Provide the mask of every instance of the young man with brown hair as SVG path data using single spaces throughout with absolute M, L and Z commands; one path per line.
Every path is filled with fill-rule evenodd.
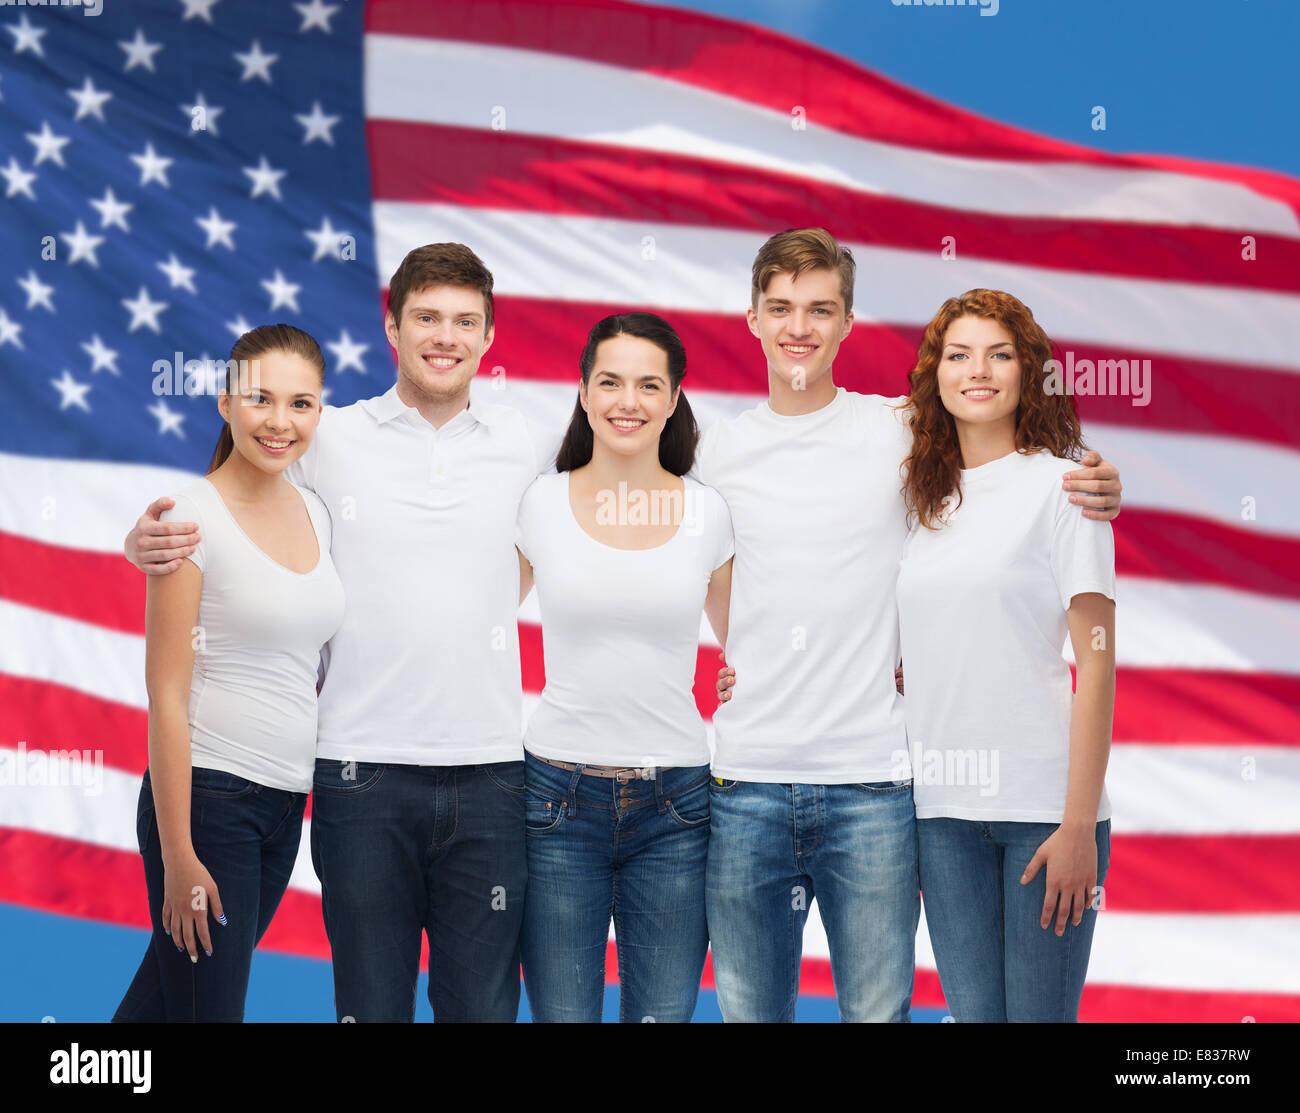
M 437 1020 L 515 1020 L 519 998 L 519 937 L 526 883 L 520 665 L 517 630 L 519 566 L 513 543 L 521 493 L 549 463 L 522 414 L 514 408 L 470 401 L 470 384 L 494 337 L 492 275 L 474 253 L 462 244 L 432 244 L 410 251 L 390 281 L 386 332 L 398 355 L 397 382 L 382 396 L 326 411 L 313 442 L 288 478 L 321 496 L 334 522 L 331 554 L 347 595 L 346 618 L 326 651 L 327 671 L 320 694 L 311 845 L 332 953 L 338 1019 L 403 1022 L 413 1020 L 422 934 L 429 939 L 429 998 Z M 158 523 L 169 499 L 152 504 L 127 539 L 126 556 L 149 573 L 171 572 L 198 539 L 192 523 Z
M 899 650 L 894 584 L 907 530 L 900 467 L 910 447 L 908 430 L 894 407 L 901 399 L 853 393 L 834 385 L 832 362 L 851 329 L 855 263 L 850 252 L 823 229 L 798 229 L 772 236 L 754 259 L 748 324 L 767 357 L 768 400 L 703 434 L 697 458 L 698 478 L 723 494 L 731 510 L 736 542 L 726 654 L 737 683 L 715 716 L 716 744 L 710 784 L 711 832 L 707 872 L 707 911 L 719 1003 L 726 1021 L 792 1021 L 797 1000 L 804 925 L 815 895 L 826 931 L 840 1015 L 846 1021 L 908 1021 L 919 910 L 915 822 L 911 780 L 898 774 L 908 751 L 901 697 L 894 686 Z M 1100 481 L 1102 517 L 1118 514 L 1118 472 L 1104 464 L 1074 473 L 1079 479 Z

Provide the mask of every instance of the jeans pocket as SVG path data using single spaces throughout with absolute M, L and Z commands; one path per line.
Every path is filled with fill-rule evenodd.
M 895 781 L 869 782 L 854 783 L 852 787 L 862 792 L 877 795 L 906 792 L 910 793 L 913 786 L 913 781 L 909 779 L 901 782 Z
M 713 778 L 709 779 L 683 791 L 674 793 L 665 801 L 667 811 L 670 817 L 678 826 L 689 829 L 701 827 L 708 824 L 710 819 L 709 802 L 709 785 L 713 783 Z
M 567 802 L 539 791 L 531 785 L 525 789 L 525 832 L 530 835 L 544 834 L 555 830 L 563 818 L 567 807 Z
M 492 783 L 513 797 L 522 798 L 525 793 L 524 770 L 523 761 L 480 765 L 479 768 Z
M 378 782 L 383 774 L 384 766 L 380 763 L 348 761 L 318 758 L 313 772 L 313 793 L 346 794 L 359 792 L 370 788 Z
M 726 794 L 732 792 L 736 789 L 740 782 L 734 779 L 718 778 L 711 775 L 707 781 L 707 791 L 711 794 Z
M 223 799 L 234 799 L 251 794 L 257 786 L 247 779 L 224 771 L 198 767 L 193 767 L 191 771 L 191 790 L 193 795 Z

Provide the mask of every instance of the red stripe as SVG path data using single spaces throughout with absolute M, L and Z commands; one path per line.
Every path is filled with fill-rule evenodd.
M 800 176 L 738 166 L 724 161 L 528 134 L 374 118 L 367 123 L 373 194 L 377 201 L 433 202 L 472 207 L 751 230 L 763 237 L 785 226 L 822 226 L 844 241 L 936 253 L 950 235 L 960 256 L 1066 271 L 1286 291 L 1300 290 L 1300 241 L 1274 236 L 1257 236 L 1257 259 L 1243 262 L 1239 233 L 1179 226 L 1175 229 L 1115 221 L 990 215 L 926 204 L 833 185 Z
M 1231 436 L 1294 448 L 1300 420 L 1300 391 L 1293 373 L 1190 359 L 1158 353 L 1107 349 L 1059 338 L 1060 353 L 1072 352 L 1075 359 L 1151 359 L 1148 406 L 1133 406 L 1131 396 L 1075 396 L 1083 423 L 1097 422 L 1216 437 Z M 646 308 L 640 305 L 604 304 L 504 295 L 494 299 L 499 327 L 488 362 L 522 379 L 572 383 L 576 400 L 577 361 L 593 324 L 612 313 Z M 679 333 L 689 355 L 686 388 L 752 395 L 767 392 L 763 356 L 741 313 L 725 314 L 668 309 L 661 311 Z M 922 334 L 921 326 L 858 322 L 835 361 L 835 381 L 849 390 L 893 396 L 905 394 Z
M 542 5 L 530 0 L 442 0 L 435 6 L 420 0 L 370 0 L 366 8 L 365 31 L 497 45 L 567 56 L 653 74 L 763 106 L 790 118 L 793 105 L 803 106 L 811 125 L 901 146 L 929 149 L 972 157 L 1030 161 L 1062 161 L 1131 168 L 1156 167 L 1243 183 L 1263 195 L 1279 198 L 1300 215 L 1300 181 L 1275 173 L 1153 156 L 1113 155 L 1003 125 L 908 89 L 831 52 L 753 25 L 681 10 L 607 0 L 560 0 Z
M 148 928 L 147 898 L 139 855 L 21 830 L 0 827 L 0 854 L 7 866 L 0 874 L 0 901 L 43 911 L 139 928 Z M 1090 983 L 1084 992 L 1080 1019 L 1095 1022 L 1239 1022 L 1248 1015 L 1260 1022 L 1292 1022 L 1300 1020 L 1300 995 L 1172 990 Z M 329 950 L 321 919 L 319 897 L 289 889 L 261 945 L 269 950 L 328 960 Z M 834 992 L 828 959 L 807 957 L 802 962 L 801 991 L 804 995 L 829 996 Z M 944 1007 L 936 972 L 918 968 L 912 1005 L 922 1007 Z M 711 964 L 706 966 L 703 988 L 713 989 Z M 617 971 L 607 957 L 607 971 Z M 420 968 L 428 969 L 425 956 Z
M 1296 863 L 1300 861 L 1300 835 L 1160 835 L 1117 835 L 1112 842 L 1112 866 L 1104 887 L 1105 908 L 1122 912 L 1199 913 L 1300 913 L 1300 885 L 1297 881 Z
M 145 578 L 119 554 L 107 554 L 52 545 L 10 533 L 0 532 L 0 595 L 10 601 L 123 632 L 143 634 Z

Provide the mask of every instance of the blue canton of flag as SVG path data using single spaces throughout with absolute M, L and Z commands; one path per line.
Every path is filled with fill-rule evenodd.
M 6 390 L 0 429 L 0 452 L 205 469 L 219 431 L 214 367 L 240 333 L 259 324 L 285 321 L 313 333 L 327 358 L 327 402 L 340 405 L 383 392 L 392 382 L 392 365 L 380 317 L 362 97 L 362 4 L 266 2 L 262 0 L 133 0 L 94 7 L 5 5 L 0 8 L 0 355 Z

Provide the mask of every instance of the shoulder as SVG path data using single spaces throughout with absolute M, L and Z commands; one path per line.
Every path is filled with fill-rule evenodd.
M 732 526 L 729 508 L 723 495 L 716 489 L 689 476 L 684 476 L 685 513 L 687 518 L 699 521 L 704 528 L 711 527 L 722 532 L 730 533 Z
M 567 493 L 568 473 L 549 472 L 538 475 L 531 481 L 521 497 L 520 508 L 521 513 L 547 503 L 558 496 L 562 483 Z
M 301 496 L 310 514 L 314 517 L 320 514 L 324 514 L 328 520 L 328 510 L 323 500 L 311 489 L 290 481 Z
M 216 507 L 214 500 L 220 497 L 213 486 L 205 479 L 201 479 L 169 495 L 175 504 L 173 508 L 162 512 L 160 520 L 167 522 L 174 521 L 188 522 L 193 521 L 202 525 Z

